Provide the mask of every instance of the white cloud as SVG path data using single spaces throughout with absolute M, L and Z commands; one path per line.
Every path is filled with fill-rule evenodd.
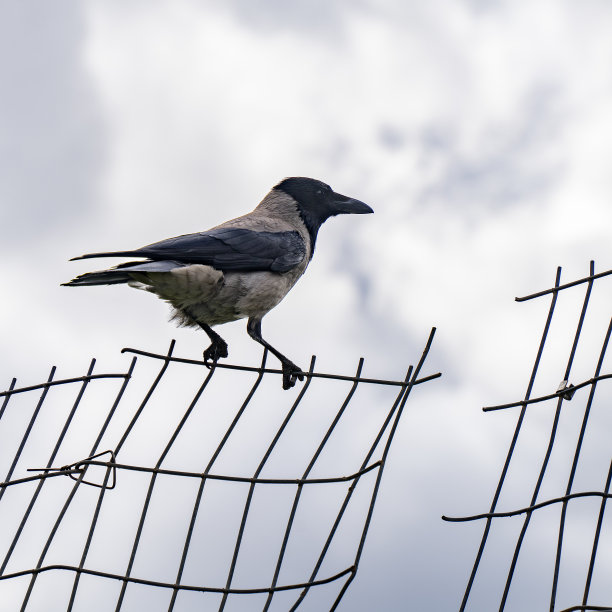
M 247 211 L 281 176 L 314 175 L 374 206 L 375 216 L 335 219 L 323 228 L 310 271 L 281 306 L 264 321 L 264 332 L 303 366 L 314 351 L 326 370 L 351 371 L 360 354 L 377 377 L 398 376 L 418 354 L 432 324 L 438 327 L 430 368 L 443 367 L 445 378 L 419 390 L 399 440 L 414 447 L 407 459 L 399 450 L 394 457 L 410 480 L 405 503 L 426 522 L 424 527 L 403 519 L 391 498 L 377 507 L 378 534 L 388 545 L 389 568 L 417 538 L 425 549 L 409 595 L 394 583 L 388 601 L 439 601 L 439 610 L 456 605 L 466 572 L 475 541 L 463 542 L 465 526 L 440 525 L 438 511 L 485 510 L 509 439 L 513 418 L 480 415 L 479 406 L 522 396 L 547 304 L 515 305 L 512 297 L 552 285 L 556 265 L 563 265 L 566 280 L 585 275 L 589 259 L 596 258 L 599 270 L 612 267 L 609 249 L 612 185 L 609 172 L 612 83 L 607 73 L 612 47 L 609 34 L 612 12 L 605 2 L 429 2 L 289 3 L 216 3 L 159 1 L 153 3 L 93 2 L 85 8 L 86 38 L 75 37 L 73 52 L 51 64 L 55 75 L 72 66 L 59 88 L 69 102 L 80 101 L 79 117 L 96 117 L 95 127 L 70 130 L 68 142 L 56 130 L 40 124 L 41 149 L 57 151 L 59 188 L 50 190 L 45 204 L 35 181 L 20 180 L 33 232 L 20 235 L 21 251 L 2 249 L 12 300 L 2 305 L 2 336 L 14 357 L 3 360 L 7 374 L 39 378 L 54 359 L 76 370 L 94 353 L 110 364 L 125 343 L 163 351 L 170 336 L 178 337 L 185 353 L 197 358 L 204 343 L 201 335 L 167 326 L 164 307 L 145 295 L 116 288 L 76 291 L 56 287 L 89 266 L 85 263 L 64 264 L 62 260 L 85 251 L 138 246 L 167 236 L 202 229 Z M 239 323 L 224 328 L 233 361 L 257 362 L 260 353 Z M 346 609 L 357 609 L 365 591 L 376 592 L 386 577 L 362 575 L 348 591 Z M 433 588 L 441 551 L 448 551 L 454 593 Z M 49 204 L 66 207 L 73 221 L 59 229 L 45 221 Z M 574 312 L 562 312 L 556 334 L 570 337 Z M 35 176 L 40 163 L 26 156 L 17 176 Z M 542 371 L 557 377 L 556 339 Z M 58 125 L 72 125 L 73 103 L 60 106 Z M 18 126 L 28 125 L 27 112 L 15 104 L 9 111 Z M 76 178 L 81 199 L 57 202 Z M 604 295 L 593 305 L 599 321 L 610 315 Z M 544 425 L 534 420 L 532 442 L 538 444 Z M 388 471 L 382 484 L 392 487 L 397 472 Z M 41 84 L 39 97 L 54 89 L 51 81 Z M 599 330 L 596 324 L 587 341 L 596 346 Z M 67 95 L 86 84 L 88 95 Z M 366 549 L 381 552 L 370 539 Z

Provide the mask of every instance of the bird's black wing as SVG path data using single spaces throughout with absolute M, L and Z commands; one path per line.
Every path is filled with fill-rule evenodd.
M 299 264 L 306 255 L 306 247 L 303 239 L 297 231 L 269 232 L 230 227 L 213 229 L 205 232 L 179 236 L 165 240 L 131 251 L 126 251 L 88 254 L 74 259 L 118 256 L 143 257 L 153 260 L 170 260 L 191 264 L 206 264 L 222 271 L 262 271 L 287 272 Z

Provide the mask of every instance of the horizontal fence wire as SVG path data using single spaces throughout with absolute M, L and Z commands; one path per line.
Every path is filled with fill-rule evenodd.
M 604 334 L 593 376 L 586 380 L 573 384 L 569 383 L 595 283 L 606 277 L 611 278 L 612 270 L 595 274 L 594 262 L 590 262 L 589 276 L 561 285 L 561 267 L 557 271 L 554 287 L 515 300 L 521 302 L 550 295 L 550 305 L 523 400 L 482 408 L 486 413 L 511 408 L 520 408 L 514 431 L 489 511 L 462 517 L 442 516 L 443 520 L 453 522 L 485 520 L 484 529 L 459 610 L 467 610 L 478 578 L 494 520 L 524 515 L 522 526 L 516 538 L 502 593 L 497 605 L 500 612 L 506 609 L 526 536 L 534 513 L 546 507 L 560 505 L 558 534 L 554 546 L 554 564 L 551 569 L 550 590 L 548 609 L 552 612 L 557 609 L 560 576 L 566 532 L 568 528 L 568 506 L 571 501 L 587 498 L 599 498 L 601 502 L 590 546 L 590 556 L 583 591 L 577 598 L 582 603 L 563 608 L 563 612 L 574 610 L 612 610 L 612 606 L 588 604 L 605 515 L 606 503 L 610 496 L 610 483 L 612 479 L 612 461 L 601 490 L 574 491 L 575 479 L 582 454 L 592 408 L 599 384 L 612 378 L 612 373 L 602 373 L 612 329 L 612 317 Z M 553 401 L 555 406 L 553 418 L 539 468 L 535 466 L 537 477 L 528 503 L 521 508 L 501 511 L 497 508 L 512 462 L 517 460 L 515 454 L 528 410 L 546 410 Z M 560 293 L 580 285 L 585 285 L 581 309 L 574 331 L 570 351 L 558 384 L 553 381 L 556 391 L 535 398 L 531 397 L 550 332 Z M 590 391 L 584 402 L 584 409 L 573 452 L 564 494 L 541 501 L 539 497 L 543 482 L 549 468 L 553 449 L 558 446 L 558 434 L 561 415 L 571 400 L 575 404 L 580 398 L 576 392 L 586 388 Z M 501 550 L 489 550 L 490 558 L 501 558 Z M 547 579 L 543 576 L 537 580 L 539 585 L 545 585 Z M 612 603 L 612 587 L 607 592 Z M 612 457 L 612 451 L 608 451 L 608 462 Z M 530 563 L 529 558 L 523 560 L 524 565 Z M 523 474 L 523 478 L 530 478 L 530 474 Z M 523 601 L 519 609 L 526 609 Z M 534 571 L 544 571 L 540 566 Z M 577 554 L 575 549 L 570 554 Z
M 356 376 L 351 376 L 318 372 L 314 371 L 295 373 L 302 375 L 308 379 L 315 378 L 354 382 L 361 383 L 389 386 L 406 386 L 406 381 L 379 379 Z M 170 362 L 196 365 L 210 367 L 203 361 L 184 358 L 172 357 L 168 357 L 158 354 L 131 348 L 124 348 L 121 353 L 131 353 L 137 355 L 166 360 Z M 277 374 L 282 374 L 282 370 L 262 367 L 245 366 L 223 363 L 218 363 L 213 366 L 217 369 L 223 369 L 232 370 L 262 374 L 270 373 Z M 440 377 L 442 373 L 437 373 L 417 379 L 413 382 L 413 386 L 427 382 Z M 121 375 L 109 375 L 115 377 Z M 9 394 L 12 392 L 5 392 Z
M 328 609 L 335 611 L 358 569 L 388 453 L 406 403 L 414 387 L 438 378 L 440 374 L 420 375 L 436 332 L 432 329 L 416 367 L 410 366 L 402 381 L 362 377 L 364 362 L 361 358 L 354 376 L 316 372 L 314 356 L 297 394 L 282 392 L 292 403 L 281 421 L 250 475 L 225 473 L 216 469 L 240 429 L 243 420 L 269 402 L 260 398 L 264 377 L 281 375 L 281 370 L 266 367 L 268 352 L 264 350 L 260 367 L 220 363 L 209 368 L 204 362 L 174 356 L 175 341 L 164 355 L 132 348 L 121 350 L 133 356 L 126 372 L 107 374 L 94 373 L 96 363 L 93 359 L 85 376 L 57 379 L 55 366 L 45 383 L 19 387 L 15 378 L 0 396 L 0 431 L 20 421 L 24 424 L 20 440 L 12 437 L 17 449 L 0 483 L 0 513 L 5 493 L 7 502 L 22 503 L 13 533 L 6 531 L 6 548 L 0 547 L 0 586 L 19 579 L 28 581 L 16 608 L 24 611 L 33 606 L 33 598 L 46 587 L 39 585 L 39 576 L 60 571 L 74 574 L 65 597 L 67 611 L 77 610 L 88 594 L 82 578 L 105 580 L 117 586 L 113 602 L 100 609 L 133 610 L 132 587 L 154 587 L 168 593 L 167 610 L 180 610 L 179 595 L 189 592 L 217 595 L 220 599 L 208 602 L 206 609 L 224 610 L 232 596 L 266 595 L 249 609 L 269 610 L 281 594 L 296 593 L 286 609 L 297 610 L 316 587 L 340 583 Z M 232 544 L 228 546 L 229 562 L 224 580 L 219 584 L 196 582 L 186 576 L 191 561 L 204 553 L 197 535 L 207 510 L 220 483 L 248 489 Z M 305 469 L 295 477 L 271 477 L 265 474 L 297 415 L 302 413 L 314 381 L 329 384 L 351 383 L 317 442 Z M 358 390 L 365 387 L 393 390 L 393 399 L 369 445 L 361 450 L 362 458 L 352 471 L 330 476 L 313 474 L 351 413 Z M 216 374 L 226 370 L 225 376 L 256 375 L 213 450 L 199 469 L 181 469 L 166 464 L 185 446 L 183 440 L 201 410 L 215 406 L 219 400 L 212 390 Z M 273 569 L 266 584 L 246 587 L 240 569 L 258 492 L 269 487 L 290 491 L 293 499 L 284 523 L 277 526 L 278 547 Z M 177 560 L 172 580 L 142 574 L 143 551 L 152 545 L 152 525 L 159 519 L 161 483 L 172 481 L 197 484 L 184 536 L 173 540 L 176 550 L 167 553 Z M 305 492 L 336 485 L 347 487 L 314 563 L 301 582 L 281 579 L 297 533 L 296 526 Z M 140 447 L 144 428 L 151 427 L 156 398 L 166 392 L 165 384 L 172 370 L 198 366 L 190 375 L 199 382 L 175 426 L 155 434 L 167 439 L 151 464 L 121 460 Z M 120 520 L 135 525 L 131 539 L 116 542 L 127 552 L 114 562 L 115 570 L 100 566 L 96 546 L 117 536 L 104 520 L 119 495 L 133 495 L 125 480 L 139 476 L 147 479 L 142 501 Z M 350 563 L 337 571 L 328 571 L 331 551 L 356 493 L 364 489 L 358 484 L 371 478 L 369 498 Z M 99 423 L 87 433 L 93 439 L 81 458 L 68 463 L 57 459 L 68 455 L 75 436 L 83 442 L 83 411 L 89 415 L 94 402 Z M 78 564 L 56 560 L 75 511 L 79 511 L 81 539 L 70 543 L 78 552 Z M 33 550 L 39 549 L 30 560 L 24 559 L 23 548 L 32 540 L 36 519 L 42 508 L 47 516 L 48 530 Z M 51 431 L 51 423 L 61 428 L 45 460 L 41 450 L 33 461 L 41 430 Z M 138 360 L 144 359 L 148 368 L 161 363 L 151 382 L 144 385 L 135 375 Z M 51 394 L 66 389 L 57 418 L 48 419 L 56 405 L 45 413 Z M 31 397 L 39 393 L 33 411 L 24 411 L 22 403 L 12 412 L 12 401 Z M 89 505 L 87 516 L 81 513 L 85 497 Z M 98 385 L 119 385 L 114 392 Z M 371 406 L 378 414 L 381 405 Z M 183 387 L 186 375 L 179 379 Z

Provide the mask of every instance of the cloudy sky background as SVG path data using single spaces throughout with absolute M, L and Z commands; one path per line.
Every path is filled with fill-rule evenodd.
M 343 605 L 345 610 L 455 609 L 460 602 L 482 526 L 443 524 L 439 515 L 484 512 L 490 501 L 517 414 L 482 415 L 479 407 L 522 398 L 548 305 L 544 300 L 517 306 L 512 298 L 553 285 L 556 266 L 562 265 L 565 281 L 585 276 L 592 258 L 598 271 L 611 269 L 612 185 L 612 9 L 606 1 L 491 2 L 484 0 L 413 2 L 387 0 L 267 2 L 195 1 L 3 1 L 0 22 L 0 203 L 3 297 L 0 306 L 1 366 L 6 386 L 15 375 L 21 385 L 39 383 L 54 363 L 63 377 L 83 374 L 92 355 L 99 359 L 99 371 L 119 369 L 127 362 L 119 350 L 126 345 L 163 353 L 174 337 L 181 357 L 200 358 L 206 337 L 168 325 L 166 306 L 145 294 L 118 287 L 75 290 L 58 286 L 93 265 L 66 260 L 81 253 L 136 247 L 170 236 L 201 230 L 250 210 L 280 178 L 293 175 L 314 176 L 372 205 L 375 215 L 332 220 L 323 227 L 309 273 L 263 324 L 264 336 L 304 367 L 315 353 L 320 371 L 353 373 L 359 355 L 366 357 L 366 375 L 398 379 L 419 356 L 432 325 L 439 328 L 425 374 L 440 370 L 444 378 L 415 391 L 391 455 L 360 572 Z M 581 295 L 577 290 L 555 329 L 541 393 L 553 392 L 560 379 Z M 590 378 L 609 317 L 610 284 L 602 280 L 578 373 Z M 261 353 L 238 322 L 223 327 L 232 362 L 258 364 Z M 530 425 L 535 460 L 540 461 L 552 408 Z M 607 470 L 609 457 L 596 464 L 598 484 Z M 561 495 L 567 469 L 556 487 L 549 493 Z M 526 505 L 534 474 L 521 497 Z M 492 575 L 507 572 L 492 562 Z M 567 455 L 576 441 L 568 437 Z

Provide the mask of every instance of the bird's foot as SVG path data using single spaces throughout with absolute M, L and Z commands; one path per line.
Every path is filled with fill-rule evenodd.
M 304 375 L 301 369 L 289 360 L 285 360 L 287 361 L 282 361 L 282 371 L 283 379 L 282 386 L 285 391 L 291 388 L 295 385 L 297 380 L 304 381 Z
M 226 342 L 219 338 L 219 340 L 213 341 L 209 347 L 204 351 L 203 355 L 204 363 L 209 369 L 217 363 L 218 359 L 228 357 L 228 346 Z

